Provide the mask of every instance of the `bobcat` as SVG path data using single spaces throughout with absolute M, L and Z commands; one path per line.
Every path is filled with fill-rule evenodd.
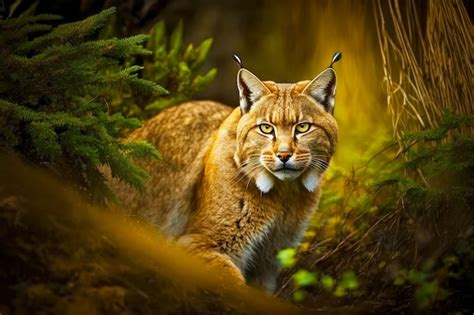
M 251 283 L 270 292 L 275 291 L 278 268 L 275 256 L 279 249 L 296 245 L 301 240 L 306 224 L 316 209 L 319 200 L 321 179 L 334 152 L 337 139 L 337 125 L 333 116 L 336 76 L 333 68 L 328 68 L 311 81 L 302 81 L 295 84 L 280 84 L 270 81 L 263 82 L 244 67 L 238 72 L 237 81 L 241 106 L 233 109 L 219 103 L 208 101 L 194 101 L 165 110 L 145 123 L 143 127 L 133 132 L 127 140 L 146 140 L 157 147 L 163 157 L 161 161 L 140 162 L 151 175 L 144 194 L 138 193 L 128 186 L 111 178 L 110 185 L 125 205 L 194 254 L 227 272 L 234 281 Z

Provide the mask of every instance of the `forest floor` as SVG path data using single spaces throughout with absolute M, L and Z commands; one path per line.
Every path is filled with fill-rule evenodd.
M 246 314 L 252 313 L 277 314 L 309 313 L 320 314 L 347 314 L 408 313 L 417 312 L 413 305 L 414 284 L 409 290 L 391 285 L 390 268 L 394 264 L 387 261 L 388 269 L 380 264 L 381 259 L 367 259 L 367 255 L 386 257 L 386 252 L 379 250 L 383 254 L 363 252 L 368 244 L 358 239 L 345 238 L 341 241 L 336 238 L 322 240 L 316 237 L 308 250 L 300 253 L 297 265 L 283 272 L 280 278 L 281 286 L 277 299 L 252 288 L 243 288 L 227 282 L 225 277 L 214 272 L 197 260 L 172 245 L 152 229 L 117 211 L 92 206 L 75 191 L 42 170 L 28 166 L 14 159 L 2 157 L 0 161 L 0 270 L 0 311 L 1 315 L 16 314 Z M 357 291 L 337 297 L 332 293 L 317 286 L 305 288 L 305 301 L 295 305 L 292 297 L 295 291 L 293 274 L 300 268 L 323 270 L 329 272 L 349 266 L 365 275 L 359 280 L 365 291 Z M 396 225 L 380 221 L 381 226 L 389 226 L 374 241 L 381 245 L 384 235 L 395 235 Z M 443 314 L 453 300 L 442 302 L 447 306 L 437 311 Z M 382 217 L 388 221 L 397 214 Z M 469 305 L 469 301 L 460 301 L 464 305 Z M 379 248 L 370 243 L 369 248 Z M 407 244 L 400 243 L 401 249 Z
M 231 313 L 235 314 L 258 313 L 296 313 L 296 308 L 254 289 L 239 287 L 207 268 L 199 261 L 170 244 L 149 227 L 143 226 L 112 211 L 93 207 L 82 200 L 79 195 L 45 173 L 9 159 L 2 159 L 0 177 L 0 280 L 0 311 L 1 315 L 16 314 L 131 314 Z

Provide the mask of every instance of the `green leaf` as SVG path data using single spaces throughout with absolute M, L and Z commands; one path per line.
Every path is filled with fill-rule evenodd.
M 166 43 L 165 41 L 165 37 L 166 27 L 164 21 L 159 21 L 153 28 L 151 38 L 148 42 L 147 47 L 149 50 L 153 50 L 154 47 L 158 48 L 161 47 L 165 47 Z
M 356 276 L 354 272 L 353 271 L 349 271 L 344 273 L 340 281 L 340 286 L 341 284 L 344 288 L 345 289 L 350 290 L 354 290 L 358 288 L 358 281 Z
M 295 265 L 296 261 L 296 249 L 294 248 L 288 248 L 280 250 L 277 254 L 277 259 L 282 267 L 285 268 L 289 268 Z
M 316 274 L 315 272 L 310 272 L 306 270 L 300 269 L 292 276 L 295 287 L 299 288 L 302 287 L 313 285 L 313 286 L 316 285 L 317 281 Z
M 295 291 L 294 291 L 292 296 L 293 300 L 293 301 L 298 302 L 300 302 L 304 300 L 305 296 L 305 292 L 301 290 L 297 290 Z
M 336 288 L 334 292 L 334 295 L 338 297 L 342 297 L 342 296 L 346 295 L 346 290 L 343 285 L 339 284 Z
M 190 62 L 191 60 L 195 58 L 195 56 L 194 58 L 195 52 L 194 47 L 192 43 L 190 43 L 187 47 L 183 56 L 183 60 L 186 62 Z
M 325 289 L 330 291 L 334 287 L 335 283 L 334 279 L 331 276 L 327 275 L 323 275 L 320 280 L 322 285 Z
M 189 75 L 191 71 L 186 63 L 182 61 L 181 63 L 180 61 L 178 65 L 179 69 L 179 77 L 185 77 L 189 76 Z
M 35 2 L 23 12 L 21 13 L 19 17 L 20 19 L 23 18 L 28 17 L 34 14 L 39 3 L 37 0 L 36 2 Z M 12 7 L 13 10 L 10 10 L 9 17 L 10 18 L 12 17 L 18 5 L 20 5 L 22 1 L 20 0 L 21 1 L 16 1 L 16 2 Z
M 183 22 L 184 21 L 180 20 L 177 25 L 175 29 L 173 31 L 170 38 L 170 55 L 176 55 L 180 50 L 182 46 L 183 36 Z
M 8 16 L 8 18 L 11 18 L 18 7 L 22 2 L 22 0 L 17 0 L 12 4 L 11 4 Z
M 217 73 L 217 69 L 216 68 L 212 68 L 207 74 L 203 76 L 199 75 L 194 78 L 192 85 L 196 88 L 194 89 L 199 90 L 205 87 L 211 83 L 215 77 Z
M 210 38 L 208 39 L 204 40 L 197 49 L 197 56 L 191 67 L 191 70 L 194 71 L 200 68 L 204 62 L 212 45 L 213 40 Z
M 394 280 L 394 285 L 400 286 L 405 284 L 406 282 L 406 278 L 400 275 L 397 275 Z
M 435 299 L 436 298 L 436 294 L 439 288 L 439 286 L 437 280 L 432 280 L 434 281 L 424 283 L 415 290 L 415 298 L 417 303 L 417 307 L 421 309 L 423 309 L 430 305 Z

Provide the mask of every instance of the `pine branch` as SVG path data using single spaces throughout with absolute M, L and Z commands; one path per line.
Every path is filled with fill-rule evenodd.
M 49 46 L 57 44 L 62 44 L 67 42 L 76 43 L 86 40 L 90 36 L 95 34 L 98 30 L 104 26 L 108 18 L 116 12 L 116 10 L 114 7 L 107 9 L 96 15 L 87 18 L 82 21 L 64 24 L 57 26 L 52 32 L 38 37 L 31 41 L 26 42 L 17 49 L 17 53 L 21 54 L 25 54 L 29 52 L 38 52 Z
M 160 156 L 151 145 L 142 142 L 122 144 L 121 140 L 127 131 L 140 127 L 142 123 L 137 119 L 124 117 L 119 113 L 110 115 L 104 89 L 115 89 L 125 86 L 149 93 L 166 93 L 164 89 L 155 83 L 138 78 L 138 72 L 142 70 L 141 66 L 123 66 L 123 58 L 152 53 L 141 45 L 149 36 L 141 35 L 120 39 L 90 40 L 92 36 L 103 26 L 115 9 L 110 9 L 82 21 L 60 25 L 53 29 L 39 21 L 57 19 L 51 15 L 33 15 L 34 5 L 18 17 L 1 21 L 0 46 L 0 121 L 0 147 L 20 153 L 34 163 L 51 169 L 60 174 L 65 174 L 93 198 L 100 200 L 110 196 L 110 192 L 98 167 L 104 164 L 110 165 L 112 174 L 138 189 L 143 189 L 143 181 L 148 175 L 131 159 L 156 159 Z M 12 49 L 7 43 L 14 43 Z

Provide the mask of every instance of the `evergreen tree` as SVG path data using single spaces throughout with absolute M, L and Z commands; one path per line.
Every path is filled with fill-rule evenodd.
M 150 144 L 143 142 L 124 143 L 120 141 L 126 131 L 140 126 L 140 120 L 125 118 L 119 113 L 110 115 L 104 91 L 124 86 L 149 94 L 165 94 L 166 90 L 153 82 L 138 78 L 137 73 L 142 67 L 132 65 L 125 67 L 123 61 L 131 56 L 152 54 L 142 46 L 148 35 L 138 35 L 122 39 L 110 39 L 94 40 L 93 38 L 115 12 L 115 8 L 111 8 L 81 21 L 53 26 L 62 17 L 48 14 L 33 14 L 37 6 L 33 5 L 17 17 L 0 20 L 0 147 L 4 150 L 17 152 L 34 163 L 50 169 L 75 183 L 96 201 L 111 194 L 98 167 L 103 164 L 109 165 L 113 176 L 117 177 L 140 190 L 147 175 L 131 158 L 158 159 L 158 153 Z

